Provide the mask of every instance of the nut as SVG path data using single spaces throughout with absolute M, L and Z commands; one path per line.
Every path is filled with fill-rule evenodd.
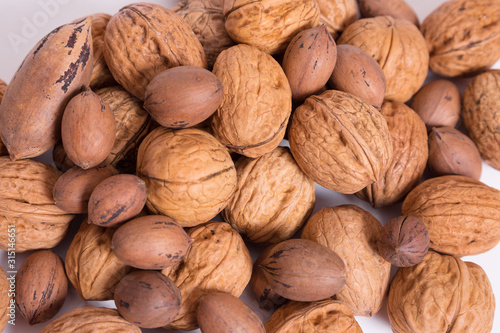
M 9 311 L 8 307 L 15 303 L 12 298 L 9 294 L 9 290 L 11 289 L 11 283 L 8 279 L 7 275 L 3 269 L 4 268 L 0 268 L 0 326 L 0 330 L 4 330 L 7 325 L 9 319 L 10 319 L 9 315 Z
M 358 13 L 358 6 L 356 0 L 316 0 L 320 11 L 320 24 L 325 24 L 332 37 L 337 38 L 341 31 L 342 31 L 356 20 Z
M 362 17 L 371 17 L 382 16 L 386 15 L 397 19 L 401 19 L 406 20 L 412 23 L 418 27 L 419 25 L 419 21 L 417 16 L 415 12 L 409 4 L 404 0 L 358 0 L 359 7 Z
M 378 220 L 368 212 L 353 205 L 343 205 L 335 207 L 322 209 L 311 217 L 303 230 L 301 238 L 308 239 L 323 245 L 336 252 L 346 265 L 346 284 L 334 297 L 347 306 L 352 313 L 357 316 L 373 316 L 378 312 L 388 289 L 391 265 L 385 262 L 376 249 L 376 243 L 381 234 L 382 226 Z
M 7 88 L 7 83 L 4 81 L 0 79 L 0 104 L 1 104 L 3 97 Z

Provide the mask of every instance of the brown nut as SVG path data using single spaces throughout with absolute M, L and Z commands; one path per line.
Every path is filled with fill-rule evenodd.
M 69 247 L 65 259 L 65 268 L 68 278 L 83 300 L 95 301 L 112 300 L 117 283 L 133 268 L 120 261 L 111 249 L 111 243 L 115 228 L 105 228 L 90 224 L 84 220 Z
M 64 149 L 70 159 L 77 165 L 84 169 L 88 169 L 96 166 L 105 160 L 113 148 L 116 130 L 116 126 L 113 113 L 109 106 L 96 94 L 90 90 L 86 90 L 72 98 L 66 107 L 62 118 L 61 129 L 61 135 Z
M 336 39 L 340 33 L 344 29 L 355 21 L 358 15 L 358 5 L 356 0 L 337 0 L 333 1 L 329 0 L 316 0 L 320 11 L 320 24 L 325 24 L 332 37 Z
M 447 1 L 443 3 L 425 18 L 420 28 L 425 38 L 430 55 L 430 69 L 434 72 L 443 76 L 453 77 L 464 75 L 469 75 L 486 70 L 494 64 L 500 57 L 500 20 L 500 3 L 496 0 L 456 0 L 454 1 Z
M 114 295 L 114 302 L 121 316 L 130 322 L 142 328 L 154 328 L 164 326 L 168 324 L 175 318 L 179 311 L 181 304 L 181 295 L 179 290 L 171 279 L 157 271 L 135 271 L 123 277 L 117 285 Z
M 0 330 L 4 330 L 7 325 L 8 321 L 15 318 L 15 302 L 10 293 L 9 290 L 15 289 L 14 279 L 8 277 L 4 270 L 0 266 Z
M 248 306 L 243 301 L 227 293 L 215 292 L 202 296 L 200 299 L 197 311 L 197 318 L 201 331 L 205 333 L 236 332 L 241 331 L 247 333 L 266 333 L 264 326 L 258 315 Z
M 429 134 L 429 155 L 428 164 L 431 171 L 437 176 L 453 174 L 467 176 L 479 180 L 481 175 L 482 167 L 482 160 L 479 152 L 476 146 L 472 140 L 464 134 L 454 128 L 448 127 L 434 127 Z
M 257 265 L 259 265 L 260 261 L 264 258 L 269 254 L 272 249 L 272 246 L 264 250 L 259 256 L 261 260 L 258 260 L 254 263 L 252 275 L 249 285 L 251 289 L 253 295 L 257 301 L 259 307 L 268 311 L 272 310 L 273 311 L 280 306 L 288 302 L 288 300 L 281 296 L 277 294 L 270 284 L 263 270 L 256 269 Z
M 293 156 L 303 171 L 317 183 L 329 189 L 342 193 L 348 194 L 356 192 L 379 179 L 386 172 L 392 157 L 392 145 L 386 121 L 377 109 L 350 94 L 333 90 L 329 90 L 318 96 L 312 96 L 307 99 L 304 104 L 296 109 L 290 126 L 289 135 L 290 146 Z
M 123 262 L 128 265 L 141 269 L 156 270 L 172 266 L 180 262 L 186 254 L 193 240 L 185 232 L 181 226 L 168 217 L 157 215 L 150 215 L 141 217 L 131 220 L 119 227 L 113 235 L 111 247 L 116 256 Z
M 179 66 L 164 71 L 153 78 L 146 88 L 144 103 L 144 107 L 156 122 L 165 127 L 172 128 L 182 128 L 191 127 L 200 123 L 207 119 L 215 112 L 222 102 L 223 94 L 222 82 L 211 72 L 203 68 L 190 66 Z
M 419 21 L 417 16 L 415 12 L 409 4 L 404 0 L 358 0 L 359 8 L 362 16 L 366 18 L 369 17 L 383 16 L 385 15 L 393 17 L 393 18 L 406 20 L 412 23 L 418 27 L 419 25 Z
M 386 81 L 384 73 L 378 63 L 365 51 L 357 47 L 347 44 L 337 45 L 337 60 L 335 67 L 329 80 L 330 85 L 337 89 L 354 95 L 360 98 L 364 101 L 378 108 L 382 106 L 386 90 Z
M 485 252 L 497 245 L 500 240 L 500 191 L 471 178 L 463 176 L 449 175 L 426 180 L 410 192 L 403 203 L 402 214 L 406 216 L 413 215 L 420 219 L 426 226 L 430 237 L 430 248 L 439 252 L 459 256 L 473 255 Z
M 385 99 L 393 101 L 406 102 L 418 91 L 426 79 L 428 71 L 429 55 L 426 43 L 421 33 L 415 25 L 405 20 L 397 19 L 387 16 L 381 16 L 372 18 L 361 19 L 350 25 L 343 33 L 336 44 L 349 44 L 360 48 L 367 52 L 377 61 L 384 72 L 387 84 Z
M 382 257 L 391 264 L 398 267 L 406 267 L 413 266 L 421 262 L 424 258 L 429 248 L 429 237 L 427 229 L 421 220 L 413 216 L 401 216 L 391 220 L 383 227 L 381 235 L 377 243 L 378 249 Z
M 22 316 L 26 318 L 31 325 L 47 321 L 54 317 L 62 307 L 66 298 L 68 287 L 68 281 L 65 273 L 63 260 L 52 251 L 46 250 L 35 252 L 26 258 L 20 268 L 16 276 L 16 293 L 15 298 L 16 306 Z
M 91 194 L 95 187 L 102 181 L 107 178 L 119 173 L 112 165 L 102 164 L 95 167 L 85 170 L 77 166 L 70 169 L 61 176 L 58 179 L 54 186 L 53 192 L 55 205 L 66 212 L 74 214 L 80 214 L 87 213 L 88 209 L 88 202 Z
M 7 83 L 4 81 L 0 79 L 0 104 L 1 104 L 3 97 L 7 88 Z

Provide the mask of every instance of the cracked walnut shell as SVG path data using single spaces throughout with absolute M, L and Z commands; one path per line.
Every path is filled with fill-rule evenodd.
M 333 38 L 336 38 L 344 29 L 355 21 L 358 15 L 358 5 L 356 0 L 316 0 L 320 11 L 320 24 L 324 24 Z

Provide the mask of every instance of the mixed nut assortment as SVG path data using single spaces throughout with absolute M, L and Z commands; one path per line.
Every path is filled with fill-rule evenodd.
M 9 254 L 29 252 L 13 280 L 0 268 L 0 330 L 14 319 L 43 327 L 42 332 L 140 332 L 142 328 L 211 332 L 291 333 L 328 332 L 363 332 L 355 317 L 373 317 L 386 306 L 392 332 L 491 332 L 495 315 L 495 299 L 489 278 L 478 264 L 462 261 L 460 257 L 488 252 L 500 242 L 500 190 L 480 182 L 483 161 L 500 171 L 500 71 L 491 68 L 500 58 L 500 2 L 496 0 L 447 0 L 421 22 L 405 0 L 182 0 L 171 9 L 152 3 L 131 3 L 112 15 L 99 13 L 75 20 L 51 31 L 33 47 L 9 83 L 0 82 L 0 248 Z M 317 188 L 357 197 L 374 208 L 389 207 L 396 218 L 380 222 L 371 212 L 351 203 L 328 208 L 315 194 Z M 73 286 L 86 306 L 59 313 Z M 76 233 L 62 258 L 52 250 L 69 235 L 72 223 Z M 459 88 L 449 78 L 471 76 L 462 100 Z M 85 301 L 114 301 L 114 309 L 86 305 Z M 51 150 L 54 166 L 35 160 Z M 425 83 L 430 69 L 443 78 Z M 238 299 L 247 287 L 252 304 Z

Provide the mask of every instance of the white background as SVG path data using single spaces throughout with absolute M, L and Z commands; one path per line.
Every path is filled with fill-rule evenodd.
M 0 5 L 0 78 L 8 83 L 27 53 L 42 37 L 56 27 L 81 17 L 99 12 L 112 14 L 131 1 L 121 0 L 89 0 L 85 1 L 69 0 L 35 0 L 9 1 L 1 0 Z M 401 205 L 374 210 L 366 203 L 353 196 L 343 195 L 329 191 L 317 186 L 317 201 L 314 213 L 326 206 L 335 206 L 348 203 L 353 203 L 372 213 L 384 224 L 390 219 L 400 214 Z M 478 263 L 486 272 L 493 286 L 495 295 L 500 295 L 500 266 L 497 261 L 500 256 L 500 245 L 487 253 L 471 257 L 465 257 L 464 260 Z M 356 317 L 364 332 L 375 333 L 391 331 L 384 304 L 382 310 L 373 318 Z M 84 302 L 73 287 L 70 287 L 66 301 L 56 318 L 75 308 L 90 305 L 113 307 L 113 302 Z M 440 0 L 406 0 L 415 9 L 421 22 L 431 11 L 444 1 Z M 28 326 L 26 320 L 18 313 L 15 326 L 8 325 L 5 332 L 18 332 L 23 333 L 40 332 L 46 323 L 38 324 L 33 327 Z M 500 190 L 500 172 L 493 169 L 483 163 L 483 172 L 481 181 Z M 54 249 L 63 258 L 74 234 L 78 228 L 78 223 L 73 223 L 70 234 L 61 245 Z M 246 290 L 242 298 L 257 311 L 265 321 L 269 318 L 270 313 L 258 310 L 255 301 Z M 496 308 L 493 332 L 500 332 L 500 307 Z M 177 0 L 151 1 L 170 8 Z M 5 252 L 1 251 L 0 260 L 1 265 L 6 271 L 7 261 Z M 28 254 L 18 254 L 16 264 L 18 269 Z M 456 80 L 462 91 L 470 79 Z M 259 251 L 259 247 L 249 245 L 254 259 Z M 50 162 L 51 158 L 50 154 L 46 154 L 39 159 Z M 142 330 L 146 332 L 166 332 L 162 329 Z M 500 63 L 496 63 L 495 68 L 500 68 Z

